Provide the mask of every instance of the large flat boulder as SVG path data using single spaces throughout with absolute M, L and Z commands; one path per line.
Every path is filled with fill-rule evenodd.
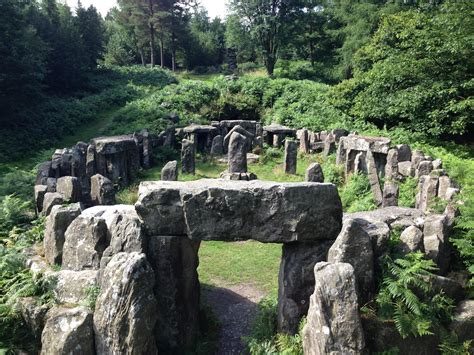
M 391 139 L 383 137 L 371 137 L 365 136 L 349 135 L 340 139 L 340 144 L 342 144 L 345 150 L 370 151 L 376 153 L 380 153 L 387 154 L 390 148 Z
M 149 235 L 187 235 L 190 239 L 203 240 L 223 240 L 227 241 L 252 239 L 264 242 L 283 242 L 325 240 L 331 240 L 336 238 L 341 228 L 342 206 L 336 187 L 332 184 L 309 183 L 280 183 L 256 180 L 248 182 L 243 181 L 209 180 L 205 179 L 191 182 L 176 182 L 162 181 L 141 183 L 139 190 L 139 199 L 135 206 L 137 213 L 142 220 Z

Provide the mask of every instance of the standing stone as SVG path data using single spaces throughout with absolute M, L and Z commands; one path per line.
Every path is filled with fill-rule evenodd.
M 415 169 L 418 169 L 418 166 L 421 161 L 425 160 L 425 157 L 423 152 L 419 150 L 414 150 L 416 151 L 412 152 L 411 161 L 412 162 Z
M 62 195 L 65 201 L 70 202 L 79 202 L 82 196 L 81 187 L 79 179 L 76 177 L 69 176 L 65 176 L 58 179 L 56 186 L 56 191 Z
M 112 258 L 105 269 L 101 282 L 101 290 L 96 302 L 96 306 L 94 314 L 95 344 L 97 354 L 156 354 L 155 338 L 153 332 L 157 317 L 157 304 L 153 292 L 155 281 L 153 270 L 148 262 L 145 254 L 135 253 L 119 253 Z
M 305 175 L 305 181 L 310 182 L 316 182 L 323 183 L 324 181 L 324 176 L 323 171 L 319 163 L 311 163 L 307 169 Z
M 61 205 L 65 203 L 65 201 L 62 194 L 55 192 L 47 192 L 44 196 L 43 200 L 43 204 L 42 213 L 46 216 L 48 216 L 51 212 L 52 208 L 57 205 Z
M 107 226 L 105 220 L 100 218 L 92 217 L 79 216 L 72 222 L 66 231 L 65 236 L 65 241 L 63 251 L 62 269 L 80 271 L 86 269 L 92 269 L 97 270 L 100 266 L 100 260 L 107 245 Z
M 367 175 L 368 171 L 367 169 L 366 158 L 366 153 L 364 152 L 360 152 L 356 154 L 354 161 L 354 173 Z M 346 176 L 348 176 L 350 171 L 346 168 Z M 350 161 L 349 158 L 348 161 Z
M 44 247 L 45 257 L 49 264 L 54 265 L 61 265 L 62 261 L 63 246 L 65 241 L 65 233 L 68 227 L 76 217 L 78 217 L 81 213 L 81 207 L 79 203 L 67 206 L 61 206 L 57 205 L 53 207 L 49 216 L 47 217 L 46 222 L 44 238 Z
M 214 156 L 223 155 L 224 153 L 224 148 L 223 139 L 222 135 L 217 135 L 217 136 L 213 138 L 212 142 L 211 151 L 211 155 Z
M 237 132 L 233 132 L 231 136 L 229 141 L 228 156 L 228 173 L 247 173 L 247 140 L 245 136 Z
M 26 325 L 33 335 L 36 342 L 40 342 L 46 319 L 46 315 L 51 306 L 47 304 L 41 304 L 39 297 L 22 297 L 18 299 L 18 309 Z
M 78 177 L 80 181 L 83 179 L 80 179 L 86 175 L 86 154 L 88 147 L 87 143 L 82 142 L 78 142 L 75 147 L 73 147 L 71 154 L 72 154 L 71 165 L 71 176 Z
M 309 300 L 311 295 L 314 290 L 315 283 L 313 270 L 316 263 L 322 261 L 326 260 L 327 253 L 333 242 L 334 241 L 322 241 L 319 243 L 294 243 L 284 244 L 282 250 L 282 255 L 279 274 L 278 299 L 278 331 L 289 334 L 296 334 L 302 317 L 307 314 L 309 307 Z
M 398 162 L 404 162 L 409 161 L 411 162 L 412 155 L 410 146 L 406 144 L 401 144 L 396 146 L 397 150 Z
M 75 271 L 67 270 L 62 270 L 54 274 L 56 280 L 53 292 L 56 303 L 61 304 L 80 304 L 87 299 L 87 292 L 90 287 L 97 286 L 97 277 L 98 271 L 94 270 Z
M 329 133 L 326 137 L 324 141 L 324 145 L 323 156 L 326 157 L 335 152 L 336 150 L 336 141 L 335 136 L 331 133 Z
M 341 165 L 345 164 L 346 152 L 346 151 L 344 148 L 344 142 L 342 139 L 338 145 L 336 153 L 336 163 L 337 165 Z
M 474 332 L 474 300 L 462 300 L 457 306 L 454 313 L 453 320 L 449 327 L 453 331 L 455 332 L 458 337 L 458 340 L 463 342 L 468 340 L 472 340 Z
M 310 149 L 309 146 L 309 137 L 308 130 L 306 129 L 302 129 L 300 133 L 299 142 L 299 149 L 302 153 L 307 154 L 308 154 Z
M 55 178 L 50 178 L 52 177 L 48 178 L 46 184 L 47 188 L 47 192 L 58 192 L 56 191 L 57 187 L 57 179 Z
M 151 166 L 152 147 L 151 146 L 150 136 L 149 131 L 145 129 L 142 133 L 143 140 L 142 144 L 143 148 L 143 168 L 148 170 Z
M 439 178 L 434 176 L 426 175 L 420 177 L 418 185 L 418 192 L 416 196 L 416 202 L 415 207 L 425 212 L 428 210 L 437 195 L 438 190 Z
M 72 355 L 95 354 L 94 347 L 93 314 L 87 308 L 83 307 L 69 308 L 57 306 L 48 311 L 46 316 L 47 320 L 42 335 L 42 344 L 41 355 L 61 355 L 68 354 Z
M 422 161 L 418 164 L 418 168 L 416 171 L 416 177 L 420 177 L 422 176 L 429 175 L 433 169 L 433 165 L 431 161 Z
M 166 181 L 177 181 L 178 179 L 178 162 L 176 161 L 171 161 L 166 164 L 162 170 L 161 175 L 161 180 Z
M 400 244 L 398 249 L 404 254 L 408 254 L 408 253 L 420 251 L 424 251 L 423 238 L 423 234 L 421 230 L 415 226 L 410 226 L 404 230 L 400 236 Z
M 43 208 L 43 204 L 45 195 L 47 192 L 47 186 L 45 185 L 35 185 L 34 190 L 35 202 L 36 212 L 39 213 L 41 212 Z
M 290 174 L 296 174 L 297 162 L 297 151 L 298 149 L 297 142 L 293 140 L 288 140 L 288 138 L 285 142 L 284 164 L 284 169 L 285 173 Z
M 447 225 L 448 221 L 446 215 L 439 215 L 431 214 L 426 217 L 423 232 L 423 242 L 426 256 L 434 261 L 439 266 L 441 274 L 445 274 L 449 267 L 451 250 L 449 240 L 449 229 Z
M 181 161 L 182 159 L 182 173 L 185 174 L 190 174 L 194 175 L 195 173 L 195 145 L 192 141 L 184 139 L 182 142 Z
M 341 232 L 334 243 L 329 250 L 327 261 L 333 263 L 348 263 L 353 266 L 357 283 L 357 292 L 360 304 L 364 304 L 371 299 L 375 291 L 374 268 L 374 257 L 371 238 L 369 235 L 356 220 L 348 219 L 344 224 Z
M 432 163 L 433 165 L 433 170 L 443 169 L 442 168 L 442 160 L 440 159 L 435 159 L 435 161 L 434 159 Z
M 286 137 L 284 134 L 274 134 L 273 137 L 273 147 L 278 148 L 280 148 L 283 144 L 284 141 Z
M 89 178 L 90 177 L 97 173 L 96 172 L 96 149 L 94 145 L 89 145 L 87 149 L 86 158 L 86 174 Z
M 383 196 L 383 202 L 382 207 L 397 206 L 398 206 L 399 189 L 398 184 L 392 181 L 386 181 L 384 185 Z
M 381 206 L 383 202 L 383 196 L 382 191 L 380 185 L 376 163 L 372 152 L 370 150 L 366 152 L 366 157 L 368 176 L 375 202 L 376 202 L 377 206 Z
M 415 175 L 415 170 L 412 162 L 410 161 L 403 161 L 398 164 L 398 170 L 401 175 L 405 177 L 414 177 Z
M 438 197 L 443 200 L 448 201 L 448 189 L 452 187 L 453 186 L 452 181 L 448 176 L 440 176 L 439 178 L 438 193 Z
M 390 149 L 387 155 L 387 159 L 385 167 L 385 179 L 388 180 L 393 180 L 397 179 L 398 175 L 398 150 L 396 149 Z
M 311 297 L 307 319 L 307 323 L 303 330 L 303 347 L 305 355 L 348 354 L 358 355 L 364 353 L 365 341 L 358 306 L 354 268 L 348 263 L 337 263 L 333 264 L 322 262 L 315 265 L 315 290 Z
M 46 181 L 48 177 L 51 177 L 53 173 L 52 170 L 52 165 L 51 161 L 47 161 L 38 165 L 37 170 L 37 174 L 35 184 L 38 185 L 46 185 Z
M 115 190 L 112 182 L 107 178 L 99 174 L 97 174 L 91 177 L 91 199 L 92 205 L 114 205 L 116 200 L 115 199 Z
M 159 352 L 168 353 L 175 353 L 186 348 L 193 348 L 199 332 L 199 316 L 200 286 L 197 271 L 199 262 L 198 253 L 200 242 L 191 240 L 184 236 L 154 236 L 149 239 L 148 254 L 148 259 L 155 273 L 155 285 L 154 292 L 158 305 L 156 317 L 157 321 L 154 336 L 157 341 Z

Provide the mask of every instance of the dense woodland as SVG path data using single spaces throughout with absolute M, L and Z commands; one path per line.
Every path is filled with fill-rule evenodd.
M 389 136 L 394 143 L 407 143 L 443 160 L 444 167 L 462 187 L 462 205 L 455 239 L 457 267 L 470 275 L 470 297 L 474 296 L 474 186 L 472 177 L 474 166 L 472 141 L 474 137 L 474 2 L 438 0 L 230 0 L 228 17 L 211 19 L 198 0 L 122 0 L 103 18 L 94 7 L 85 8 L 79 1 L 77 9 L 72 9 L 58 0 L 0 0 L 0 317 L 0 348 L 18 346 L 25 338 L 12 302 L 20 295 L 40 294 L 47 298 L 48 285 L 33 279 L 22 267 L 21 250 L 40 240 L 44 221 L 32 216 L 31 196 L 35 165 L 51 157 L 52 148 L 105 134 L 126 134 L 146 128 L 156 134 L 171 124 L 185 125 L 232 118 L 253 119 L 317 131 L 343 128 L 363 134 Z M 357 176 L 346 182 L 332 160 L 324 166 L 328 180 L 338 185 L 346 212 L 375 209 L 367 180 Z M 412 178 L 399 188 L 401 205 L 413 208 L 416 181 Z M 276 166 L 282 152 L 269 150 L 263 158 L 268 159 L 257 175 L 264 176 Z M 435 327 L 440 320 L 427 314 L 415 314 L 407 326 L 417 337 L 416 320 L 427 321 Z M 258 322 L 268 323 L 265 307 L 275 307 L 265 303 Z M 269 334 L 255 337 L 259 341 L 274 336 L 275 328 Z M 7 339 L 11 328 L 18 338 Z M 170 158 L 168 151 L 155 160 Z M 415 265 L 422 266 L 422 261 L 412 260 Z

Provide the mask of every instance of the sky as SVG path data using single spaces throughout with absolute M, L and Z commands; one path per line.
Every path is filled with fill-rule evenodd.
M 207 9 L 211 18 L 218 16 L 224 19 L 226 12 L 226 4 L 227 0 L 200 0 L 201 4 Z M 109 9 L 116 5 L 116 0 L 81 0 L 84 7 L 89 7 L 87 6 L 94 5 L 98 9 L 100 13 L 104 16 L 106 15 Z M 77 4 L 77 0 L 65 0 L 68 5 L 74 8 Z

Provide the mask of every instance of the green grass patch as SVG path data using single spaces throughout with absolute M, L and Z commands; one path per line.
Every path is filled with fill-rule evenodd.
M 282 252 L 281 245 L 275 244 L 265 244 L 253 241 L 235 242 L 231 243 L 227 242 L 210 241 L 206 242 L 202 242 L 199 253 L 200 263 L 198 270 L 200 282 L 212 285 L 221 284 L 235 285 L 244 283 L 251 284 L 263 291 L 276 295 L 278 287 L 278 278 L 279 266 Z

